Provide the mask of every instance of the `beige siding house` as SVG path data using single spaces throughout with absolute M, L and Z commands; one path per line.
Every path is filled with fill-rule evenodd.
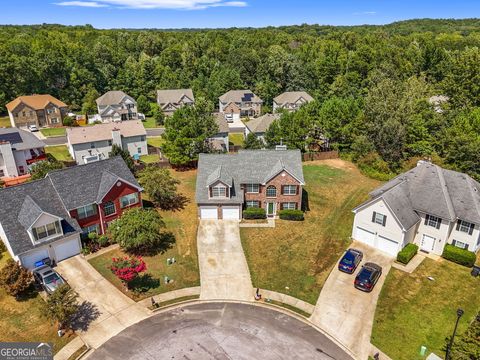
M 102 122 L 115 122 L 129 120 L 138 120 L 137 105 L 135 99 L 121 91 L 108 91 L 96 100 L 99 115 Z
M 6 105 L 12 127 L 26 127 L 30 125 L 35 125 L 38 127 L 57 127 L 63 125 L 63 118 L 67 115 L 68 108 L 66 104 L 52 96 L 47 94 L 38 95 L 20 96 Z
M 193 93 L 192 89 L 169 89 L 165 90 L 157 90 L 157 103 L 164 114 L 168 116 L 173 114 L 176 110 L 184 106 L 193 106 L 195 102 Z
M 231 116 L 235 118 L 238 116 L 241 117 L 255 117 L 260 116 L 261 112 L 261 107 L 263 103 L 262 99 L 261 99 L 250 90 L 231 90 L 219 97 L 219 112 L 223 113 L 227 116 Z
M 276 112 L 282 109 L 292 112 L 297 110 L 305 104 L 314 100 L 309 94 L 304 91 L 293 91 L 291 92 L 285 92 L 278 96 L 273 99 L 273 111 Z

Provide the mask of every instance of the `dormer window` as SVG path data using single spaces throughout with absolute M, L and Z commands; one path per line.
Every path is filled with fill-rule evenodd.
M 60 235 L 62 234 L 62 230 L 60 224 L 61 223 L 57 220 L 58 221 L 44 225 L 32 228 L 32 232 L 34 239 L 38 241 L 41 240 L 52 237 L 56 235 Z
M 226 197 L 226 188 L 224 185 L 218 184 L 212 187 L 212 197 Z

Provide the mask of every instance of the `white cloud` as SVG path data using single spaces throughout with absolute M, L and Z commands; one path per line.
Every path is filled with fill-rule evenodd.
M 233 7 L 243 7 L 247 6 L 247 1 L 209 0 L 83 0 L 81 1 L 63 1 L 55 4 L 63 6 L 103 7 L 107 7 L 107 6 L 123 8 L 142 9 L 181 9 L 194 10 L 205 9 L 211 7 L 220 7 L 224 6 Z

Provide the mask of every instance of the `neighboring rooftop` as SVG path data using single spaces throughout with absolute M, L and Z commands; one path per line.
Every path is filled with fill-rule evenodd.
M 222 103 L 228 103 L 232 102 L 236 103 L 245 102 L 263 102 L 262 99 L 261 99 L 250 90 L 246 89 L 248 90 L 231 90 L 224 94 L 219 98 Z
M 298 100 L 302 98 L 309 102 L 314 100 L 312 96 L 310 96 L 307 92 L 303 91 L 292 91 L 290 92 L 285 92 L 279 95 L 273 99 L 275 103 L 280 104 L 290 103 L 294 103 L 298 101 Z
M 198 170 L 196 186 L 196 199 L 197 203 L 219 202 L 218 198 L 211 201 L 208 197 L 208 186 L 217 179 L 232 186 L 232 198 L 223 200 L 223 202 L 243 203 L 243 193 L 240 189 L 240 184 L 251 183 L 263 184 L 279 173 L 283 170 L 287 171 L 300 182 L 304 183 L 301 155 L 300 150 L 285 150 L 281 151 L 271 150 L 245 150 L 234 154 L 200 154 L 198 164 Z
M 118 104 L 127 96 L 128 96 L 125 92 L 117 90 L 113 90 L 115 91 L 109 91 L 104 94 L 98 98 L 96 100 L 97 105 L 104 106 Z
M 256 133 L 265 133 L 271 124 L 276 120 L 280 118 L 280 114 L 276 113 L 277 114 L 266 114 L 261 116 L 257 118 L 255 118 L 245 123 L 245 125 L 251 132 Z
M 26 105 L 35 110 L 43 110 L 50 102 L 58 107 L 67 107 L 67 105 L 63 102 L 48 94 L 36 94 L 34 95 L 20 96 L 15 99 L 7 104 L 6 107 L 10 112 L 14 110 L 18 105 L 22 103 Z
M 18 128 L 0 128 L 0 142 L 9 142 L 14 150 L 25 150 L 45 147 L 45 143 L 39 139 L 32 133 Z
M 229 131 L 229 127 L 227 122 L 223 113 L 217 113 L 213 114 L 214 117 L 219 129 L 218 133 L 228 133 Z
M 128 120 L 130 121 L 114 122 L 78 127 L 67 128 L 66 132 L 70 145 L 79 144 L 112 139 L 112 131 L 116 129 L 120 131 L 121 136 L 128 137 L 146 135 L 146 131 L 141 121 L 139 120 Z
M 181 99 L 185 96 L 189 98 L 190 100 L 194 101 L 194 98 L 192 89 L 166 89 L 164 90 L 157 90 L 157 101 L 161 104 L 175 103 L 179 103 Z

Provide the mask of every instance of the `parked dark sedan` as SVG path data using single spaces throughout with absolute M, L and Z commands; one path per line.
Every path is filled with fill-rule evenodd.
M 359 265 L 363 258 L 363 254 L 361 251 L 354 249 L 348 249 L 340 261 L 338 265 L 338 269 L 343 272 L 350 274 L 354 273 L 358 265 Z
M 378 265 L 374 263 L 365 263 L 360 271 L 356 277 L 354 283 L 355 288 L 367 292 L 371 292 L 380 277 L 382 272 L 382 268 Z

